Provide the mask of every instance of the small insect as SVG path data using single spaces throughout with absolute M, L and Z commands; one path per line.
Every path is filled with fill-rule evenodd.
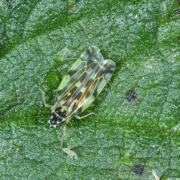
M 88 108 L 106 85 L 112 74 L 115 69 L 115 63 L 111 60 L 105 60 L 100 52 L 99 48 L 95 46 L 91 46 L 84 52 L 82 54 L 79 59 L 76 60 L 72 66 L 66 76 L 65 75 L 56 91 L 57 91 L 56 102 L 51 108 L 51 114 L 49 119 L 49 123 L 51 127 L 55 127 L 59 124 L 65 121 L 69 121 L 73 117 L 78 117 L 78 113 L 82 112 Z

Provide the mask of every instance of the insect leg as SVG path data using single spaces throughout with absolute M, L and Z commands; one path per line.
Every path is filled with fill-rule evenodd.
M 57 101 L 59 91 L 60 90 L 56 89 L 54 90 L 53 91 L 53 100 L 56 101 Z
M 67 133 L 66 135 L 67 129 L 66 128 L 66 124 L 64 124 L 63 127 L 63 129 L 61 141 L 61 147 L 64 152 L 65 153 L 72 159 L 77 159 L 77 155 L 74 151 L 67 147 L 66 148 L 62 147 L 64 146 L 64 139 L 66 139 Z
M 41 93 L 44 106 L 48 108 L 51 108 L 51 104 L 50 106 L 46 101 L 45 93 L 39 86 L 38 89 Z
M 75 118 L 78 119 L 83 119 L 87 117 L 92 115 L 96 115 L 96 113 L 92 112 L 87 114 L 83 116 L 81 116 L 75 115 Z
M 66 138 L 66 124 L 64 124 L 63 127 L 63 129 L 61 141 L 61 148 L 63 148 L 64 139 Z

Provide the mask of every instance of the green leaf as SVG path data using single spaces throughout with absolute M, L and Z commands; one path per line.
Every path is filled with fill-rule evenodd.
M 180 131 L 179 113 L 180 95 L 179 71 L 180 67 L 180 30 L 179 5 L 177 0 L 126 0 L 96 0 L 48 0 L 44 1 L 32 0 L 0 0 L 0 145 L 0 179 L 139 179 L 153 179 L 157 176 L 163 179 L 180 177 L 180 143 L 179 139 Z M 64 125 L 54 130 L 47 123 L 49 112 L 42 104 L 42 99 L 37 87 L 41 86 L 49 94 L 49 102 L 52 98 L 52 92 L 58 85 L 63 75 L 74 61 L 91 44 L 98 46 L 105 58 L 115 61 L 117 68 L 113 76 L 112 80 L 97 99 L 94 106 L 89 109 L 98 115 L 81 120 L 72 121 L 66 128 L 66 132 L 63 137 Z M 64 58 L 58 58 L 58 53 L 61 57 L 66 49 L 70 53 Z M 62 148 L 62 137 L 64 140 Z

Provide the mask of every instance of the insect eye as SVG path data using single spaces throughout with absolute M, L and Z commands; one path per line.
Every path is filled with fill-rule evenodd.
M 55 111 L 58 115 L 60 113 L 61 107 L 59 107 L 55 109 Z
M 56 108 L 55 112 L 61 117 L 65 118 L 66 116 L 66 110 L 63 110 L 62 107 L 57 107 L 59 108 Z

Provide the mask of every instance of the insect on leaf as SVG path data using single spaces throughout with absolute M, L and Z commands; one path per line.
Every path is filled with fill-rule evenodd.
M 49 122 L 52 127 L 56 127 L 60 123 L 65 121 L 69 121 L 72 117 L 83 111 L 89 107 L 97 96 L 98 96 L 107 83 L 115 69 L 115 63 L 111 60 L 105 60 L 100 52 L 99 48 L 95 46 L 91 46 L 84 52 L 82 54 L 79 59 L 76 60 L 68 72 L 64 77 L 58 88 L 57 99 L 56 103 L 51 107 L 51 115 L 49 119 Z

